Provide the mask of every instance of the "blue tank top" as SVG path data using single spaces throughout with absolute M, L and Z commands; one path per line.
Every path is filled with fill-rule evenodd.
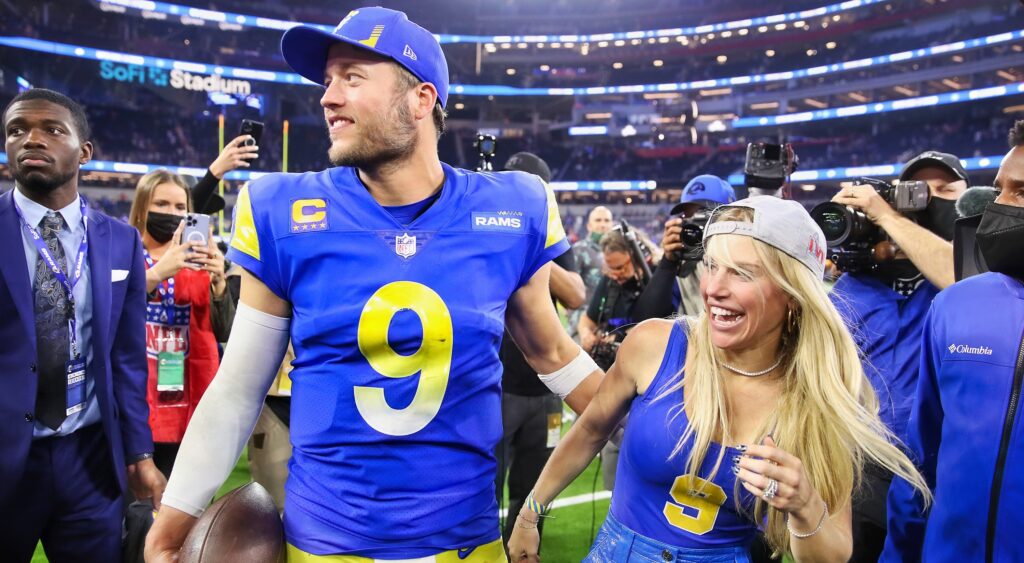
M 741 454 L 737 449 L 729 448 L 715 477 L 707 481 L 722 446 L 713 442 L 710 446 L 697 476 L 686 475 L 686 464 L 693 444 L 688 444 L 677 456 L 669 457 L 689 422 L 682 406 L 682 389 L 662 397 L 664 391 L 679 381 L 686 356 L 687 338 L 683 320 L 673 326 L 661 366 L 644 395 L 638 396 L 632 402 L 619 459 L 610 512 L 615 518 L 638 534 L 682 548 L 701 548 L 749 545 L 758 531 L 752 517 L 753 497 L 740 486 L 743 514 L 738 511 L 735 499 L 735 477 L 730 469 L 733 456 Z

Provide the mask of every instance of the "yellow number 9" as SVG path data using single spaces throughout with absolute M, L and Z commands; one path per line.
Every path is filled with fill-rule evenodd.
M 725 503 L 727 497 L 724 490 L 718 485 L 692 475 L 682 475 L 675 479 L 670 494 L 677 504 L 666 502 L 662 512 L 670 524 L 674 526 L 697 535 L 705 534 L 713 529 L 721 506 Z M 688 507 L 697 511 L 696 517 L 684 513 L 683 507 Z
M 356 408 L 367 423 L 381 433 L 396 436 L 410 435 L 422 429 L 437 415 L 446 391 L 451 363 L 453 331 L 450 313 L 440 296 L 428 287 L 415 282 L 400 281 L 390 283 L 382 287 L 369 299 L 360 316 L 357 335 L 359 349 L 374 370 L 389 378 L 404 378 L 420 373 L 420 379 L 412 402 L 404 409 L 394 409 L 387 402 L 383 389 L 376 387 L 354 386 Z M 416 353 L 406 356 L 398 353 L 388 344 L 388 332 L 392 318 L 401 310 L 411 310 L 417 314 L 422 325 L 423 341 Z

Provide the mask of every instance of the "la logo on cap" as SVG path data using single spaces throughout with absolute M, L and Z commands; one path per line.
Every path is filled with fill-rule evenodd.
M 359 10 L 352 10 L 336 27 L 334 31 L 337 32 L 349 21 L 356 15 L 359 13 Z

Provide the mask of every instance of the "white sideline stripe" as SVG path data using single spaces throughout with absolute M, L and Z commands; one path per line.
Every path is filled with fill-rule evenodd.
M 592 494 L 588 493 L 556 500 L 552 503 L 552 510 L 594 501 L 611 499 L 611 491 L 600 491 Z M 501 508 L 499 511 L 499 517 L 504 518 L 507 514 L 507 508 Z

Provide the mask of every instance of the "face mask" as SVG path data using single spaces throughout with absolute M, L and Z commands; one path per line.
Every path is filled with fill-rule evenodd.
M 166 243 L 171 240 L 178 226 L 184 218 L 184 216 L 155 212 L 148 212 L 146 224 L 146 230 L 154 240 L 161 244 Z
M 977 243 L 990 271 L 1001 273 L 1024 281 L 1024 208 L 995 203 L 990 203 L 985 210 L 976 233 Z
M 954 223 L 957 217 L 955 206 L 955 200 L 949 200 L 936 197 L 932 197 L 928 204 L 927 208 L 923 211 L 919 217 L 920 225 L 939 236 L 945 240 L 952 241 L 954 234 Z
M 915 278 L 920 272 L 909 259 L 895 259 L 879 263 L 873 272 L 874 276 L 886 285 L 893 286 L 897 280 L 909 280 Z

